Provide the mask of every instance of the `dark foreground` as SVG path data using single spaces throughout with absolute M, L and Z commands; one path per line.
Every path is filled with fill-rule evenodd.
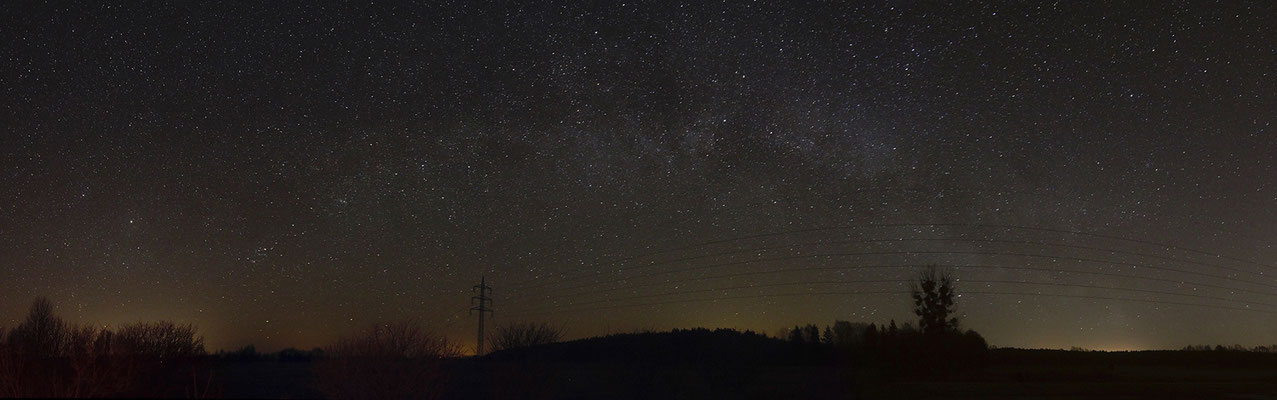
M 1277 399 L 1277 354 L 1207 351 L 1091 352 L 1003 349 L 989 351 L 983 359 L 940 366 L 946 371 L 936 371 L 930 366 L 908 365 L 907 360 L 886 361 L 866 356 L 840 359 L 806 352 L 780 341 L 757 342 L 744 349 L 731 348 L 741 342 L 714 348 L 699 341 L 716 340 L 713 336 L 671 339 L 670 334 L 648 334 L 608 340 L 593 339 L 494 354 L 480 359 L 469 358 L 450 361 L 444 368 L 448 383 L 440 398 L 471 399 L 776 399 L 780 398 L 951 399 L 1055 399 L 1078 398 L 1131 399 L 1155 398 L 1212 399 Z M 313 387 L 311 362 L 246 361 L 221 363 L 218 374 L 224 383 L 222 396 L 237 398 L 307 398 L 321 395 Z

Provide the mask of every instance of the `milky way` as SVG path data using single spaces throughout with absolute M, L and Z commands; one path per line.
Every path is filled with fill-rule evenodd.
M 199 325 L 211 348 L 317 346 L 374 322 L 411 318 L 462 341 L 471 339 L 470 289 L 483 275 L 495 289 L 495 321 L 544 320 L 566 327 L 570 337 L 695 326 L 764 330 L 811 322 L 912 320 L 905 290 L 918 265 L 943 264 L 958 273 L 962 322 L 1001 347 L 1175 348 L 1200 343 L 1272 344 L 1277 325 L 1277 142 L 1271 125 L 1277 113 L 1277 12 L 1268 3 L 1113 5 L 1105 3 L 944 5 L 899 1 L 882 4 L 638 3 L 485 6 L 461 2 L 432 5 L 206 4 L 19 6 L 3 15 L 0 117 L 0 325 L 14 326 L 33 297 L 47 294 L 72 321 L 106 324 L 166 318 Z

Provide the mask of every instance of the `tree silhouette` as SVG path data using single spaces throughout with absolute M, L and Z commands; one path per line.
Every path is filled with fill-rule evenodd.
M 812 324 L 808 324 L 803 327 L 803 334 L 804 342 L 806 343 L 815 345 L 820 343 L 820 333 L 819 329 L 816 325 Z
M 496 328 L 488 340 L 489 349 L 494 352 L 501 350 L 555 343 L 561 339 L 562 331 L 546 323 L 530 322 L 516 322 Z
M 872 323 L 865 328 L 864 335 L 864 343 L 866 347 L 873 348 L 880 344 L 880 334 L 876 324 Z
M 201 374 L 196 358 L 204 355 L 203 340 L 193 326 L 164 321 L 139 323 L 126 326 L 114 332 L 108 329 L 66 322 L 54 313 L 52 304 L 47 298 L 38 297 L 33 303 L 25 320 L 0 338 L 0 397 L 166 397 L 208 395 L 207 384 L 197 388 L 187 385 Z
M 951 317 L 954 311 L 954 288 L 952 276 L 947 272 L 942 272 L 934 267 L 929 267 L 925 270 L 920 272 L 916 283 L 911 284 L 911 293 L 914 303 L 914 313 L 919 316 L 919 325 L 923 334 L 929 336 L 936 336 L 958 331 L 958 319 Z
M 847 348 L 863 340 L 863 334 L 867 329 L 861 327 L 859 331 L 850 321 L 836 320 L 832 328 L 835 345 L 840 347 Z
M 535 347 L 560 342 L 562 335 L 562 330 L 543 322 L 514 322 L 496 328 L 488 340 L 490 350 L 488 358 L 500 361 L 491 366 L 493 379 L 492 389 L 495 399 L 544 399 L 555 398 L 556 385 L 554 383 L 558 378 L 558 370 L 547 366 L 540 357 L 551 350 Z M 503 350 L 525 349 L 511 353 Z
M 54 314 L 52 304 L 48 298 L 41 296 L 36 298 L 29 310 L 26 320 L 12 331 L 10 333 L 9 342 L 21 356 L 34 358 L 50 358 L 62 355 L 68 336 L 67 327 L 65 322 Z
M 185 358 L 206 355 L 202 337 L 198 334 L 196 328 L 189 324 L 180 325 L 169 321 L 158 321 L 131 324 L 121 327 L 114 335 L 115 342 L 114 346 L 120 350 L 134 355 L 162 359 Z
M 317 388 L 328 398 L 354 399 L 437 399 L 442 397 L 448 374 L 443 368 L 445 360 L 460 354 L 455 345 L 444 337 L 428 331 L 407 320 L 375 325 L 360 333 L 342 338 L 324 349 L 325 357 L 314 366 L 314 374 Z
M 797 325 L 793 329 L 788 332 L 788 338 L 790 342 L 797 344 L 803 344 L 805 337 L 804 339 L 803 331 L 801 327 Z

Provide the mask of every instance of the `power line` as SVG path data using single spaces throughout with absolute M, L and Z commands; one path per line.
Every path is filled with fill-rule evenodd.
M 674 259 L 616 269 L 615 273 L 687 261 L 744 253 L 751 253 L 790 248 L 859 243 L 863 244 L 874 243 L 919 242 L 962 242 L 985 243 L 1019 244 L 1081 249 L 1157 259 L 1181 263 L 1197 265 L 1235 272 L 1263 276 L 1267 277 L 1261 273 L 1236 269 L 1218 265 L 1151 254 L 1099 247 L 1034 241 L 991 239 L 978 239 L 916 238 L 900 238 L 898 239 L 862 239 L 852 240 L 818 241 L 805 243 L 741 249 L 704 255 Z M 558 284 L 581 280 L 591 276 L 584 275 L 549 284 Z
M 1246 307 L 1235 307 L 1212 305 L 1207 304 L 1166 301 L 1143 299 L 1123 298 L 1103 296 L 1080 295 L 1045 293 L 1006 292 L 1000 291 L 969 291 L 965 294 L 1007 295 L 1022 295 L 1051 297 L 1072 298 L 1115 301 L 1121 301 L 1138 302 L 1155 304 L 1185 306 L 1210 308 L 1237 311 L 1251 311 L 1277 315 L 1277 311 L 1258 309 Z
M 705 302 L 780 297 L 841 295 L 841 296 L 886 294 L 895 295 L 910 295 L 908 291 L 890 290 L 880 290 L 876 291 L 838 291 L 764 294 L 688 299 L 632 304 L 610 305 L 606 306 L 553 311 L 557 313 L 568 313 L 622 308 Z M 1277 311 L 1243 307 L 1234 307 L 1208 304 L 1118 297 L 1027 292 L 1017 292 L 974 290 L 962 294 L 993 295 L 1014 295 L 1056 297 L 1101 300 L 1138 302 L 1156 304 L 1211 308 L 1218 309 L 1240 311 L 1251 311 L 1277 315 Z M 545 312 L 537 314 L 547 314 L 551 312 Z
M 709 292 L 793 286 L 833 284 L 884 283 L 898 283 L 915 282 L 915 279 L 875 279 L 871 280 L 830 280 L 741 285 L 726 287 L 657 293 L 614 299 L 605 299 L 582 303 L 572 303 L 561 307 L 573 307 L 617 301 L 626 301 L 657 297 L 674 296 Z M 1082 288 L 1110 290 L 1180 296 L 1222 301 L 1256 304 L 1277 308 L 1277 304 L 1252 301 L 1239 300 L 1213 296 L 1162 291 L 1147 289 L 1124 288 L 1092 285 L 1051 282 L 1032 282 L 1008 280 L 974 280 L 964 279 L 954 283 L 997 284 L 1015 284 Z M 527 315 L 536 315 L 555 311 L 560 306 L 550 306 L 531 309 L 520 313 Z
M 573 303 L 560 306 L 546 306 L 523 310 L 516 312 L 525 315 L 535 315 L 551 311 L 558 308 L 571 307 L 619 301 L 625 301 L 656 297 L 673 296 L 699 293 L 742 289 L 790 286 L 805 284 L 866 283 L 898 283 L 914 281 L 910 279 L 875 279 L 870 280 L 828 281 L 795 282 L 748 285 L 718 288 L 701 289 L 686 291 L 668 292 L 634 296 L 616 299 L 603 299 L 581 303 Z
M 674 270 L 657 271 L 632 277 L 620 278 L 602 282 L 591 283 L 558 289 L 562 290 L 571 290 L 590 286 L 615 284 L 637 279 L 709 269 L 766 262 L 783 261 L 824 257 L 830 258 L 837 257 L 849 257 L 879 255 L 909 255 L 932 254 L 998 256 L 1023 257 L 1096 263 L 1120 266 L 1141 268 L 1201 276 L 1216 279 L 1226 280 L 1272 288 L 1277 288 L 1277 285 L 1269 284 L 1224 276 L 1214 275 L 1200 272 L 1135 263 L 1124 263 L 1080 257 L 1007 252 L 942 251 L 875 251 L 871 252 L 829 253 L 790 256 L 719 263 Z M 551 299 L 559 297 L 579 294 L 571 293 L 545 297 L 541 299 Z
M 589 269 L 636 259 L 649 257 L 662 254 L 732 242 L 754 239 L 806 233 L 842 230 L 853 230 L 865 228 L 892 228 L 928 226 L 933 227 L 960 227 L 989 228 L 1043 232 L 1108 239 L 1178 250 L 1218 258 L 1222 258 L 1277 270 L 1277 266 L 1229 256 L 1222 255 L 1180 246 L 1118 236 L 1051 228 L 1043 228 L 1005 224 L 970 224 L 948 223 L 894 223 L 892 224 L 868 224 L 811 228 L 756 234 L 704 242 L 697 244 L 682 246 L 585 266 L 583 269 Z M 522 288 L 535 288 L 544 286 L 552 283 L 546 283 L 520 286 Z
M 1013 266 L 979 265 L 966 264 L 936 264 L 935 266 L 948 268 L 963 269 L 1000 269 L 1035 272 L 1056 273 L 1065 273 L 1113 277 L 1181 284 L 1187 284 L 1218 289 L 1236 291 L 1267 296 L 1277 296 L 1277 293 L 1270 293 L 1228 286 L 1222 286 L 1190 281 L 1122 274 L 1113 273 L 1052 268 L 1036 268 Z M 859 265 L 857 266 L 810 267 L 782 270 L 751 271 L 683 279 L 679 283 L 718 279 L 727 279 L 747 276 L 764 275 L 797 272 L 822 271 L 842 271 L 868 269 L 908 268 L 916 268 L 916 265 Z M 674 282 L 651 282 L 627 286 L 623 289 L 631 290 L 637 288 L 666 285 Z M 606 288 L 576 294 L 587 294 L 615 290 L 610 288 Z
M 1195 282 L 1188 282 L 1170 279 L 1111 273 L 1054 269 L 1031 268 L 1025 267 L 981 265 L 937 265 L 941 267 L 960 269 L 996 269 L 1017 270 L 1037 272 L 1062 272 L 1067 273 L 1125 278 L 1183 284 L 1249 293 L 1277 297 L 1277 293 L 1267 293 L 1232 287 L 1214 285 Z M 867 265 L 863 266 L 839 267 L 813 267 L 790 270 L 795 272 L 802 271 L 836 271 L 889 268 L 914 268 L 914 265 Z M 713 279 L 730 278 L 754 275 L 765 275 L 791 271 L 751 271 L 740 273 L 727 274 L 716 276 L 695 278 L 679 281 L 683 283 Z M 868 283 L 879 282 L 883 283 L 907 281 L 911 280 L 889 279 L 891 280 L 872 280 L 838 281 L 848 283 Z M 562 306 L 541 306 L 518 311 L 515 313 L 534 312 L 559 307 L 567 307 L 572 305 Z M 627 287 L 625 289 L 666 285 L 673 282 L 656 282 Z M 759 287 L 772 286 L 771 284 L 764 284 L 741 287 Z M 643 295 L 631 298 L 657 297 L 661 295 Z M 989 282 L 987 281 L 964 280 L 961 282 Z M 587 293 L 603 292 L 608 290 L 595 290 Z M 720 289 L 710 289 L 697 291 L 711 291 Z M 1221 298 L 1216 298 L 1221 300 L 1240 301 Z M 834 283 L 832 282 L 815 282 L 819 283 Z M 676 293 L 665 293 L 671 295 Z

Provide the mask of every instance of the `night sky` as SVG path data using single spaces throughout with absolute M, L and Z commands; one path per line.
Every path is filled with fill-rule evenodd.
M 70 321 L 108 325 L 161 318 L 197 324 L 212 350 L 254 344 L 261 350 L 316 347 L 377 322 L 411 318 L 470 347 L 476 322 L 468 313 L 472 286 L 484 276 L 494 289 L 494 323 L 533 319 L 566 327 L 568 338 L 650 329 L 725 327 L 768 332 L 804 323 L 912 321 L 906 281 L 924 264 L 948 266 L 957 274 L 961 322 L 1000 347 L 1177 348 L 1190 344 L 1269 345 L 1277 341 L 1277 61 L 1277 8 L 1268 2 L 1093 2 L 980 4 L 896 1 L 874 5 L 737 2 L 486 5 L 463 1 L 435 5 L 280 3 L 9 5 L 0 18 L 0 323 L 14 327 L 35 295 L 48 295 Z

